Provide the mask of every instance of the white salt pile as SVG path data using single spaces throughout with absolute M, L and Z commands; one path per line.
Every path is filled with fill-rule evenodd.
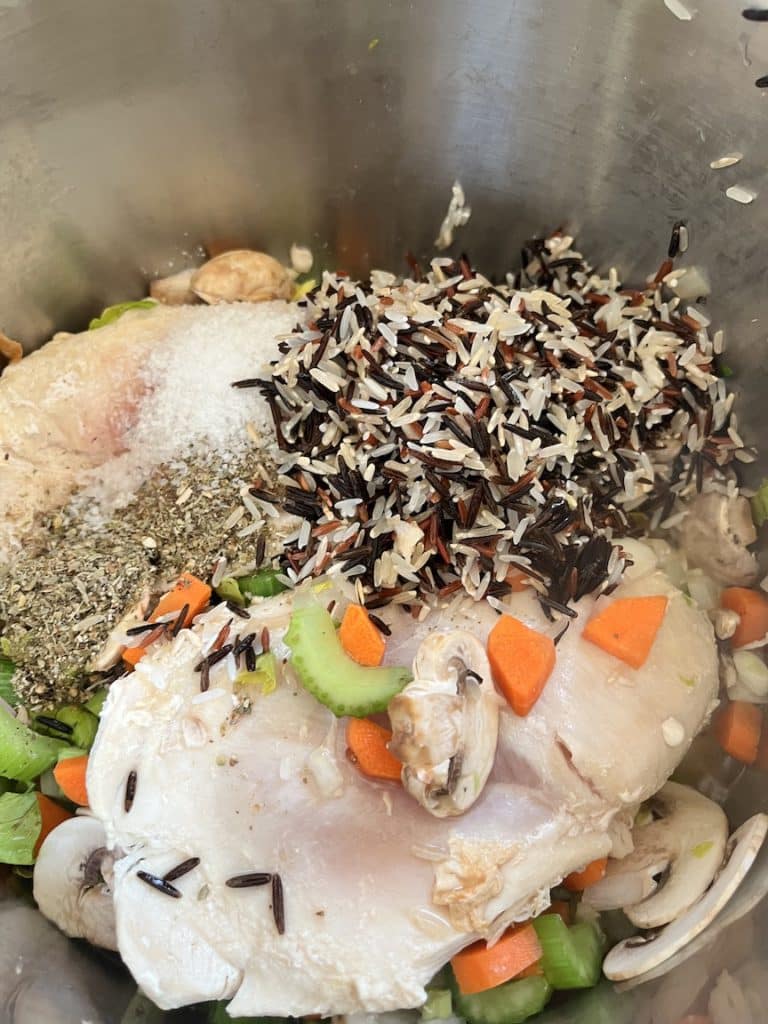
M 272 420 L 267 404 L 257 388 L 238 389 L 231 386 L 235 381 L 269 376 L 269 362 L 279 357 L 278 344 L 305 317 L 301 309 L 289 302 L 277 302 L 190 307 L 179 311 L 179 317 L 163 342 L 156 347 L 140 374 L 147 388 L 136 422 L 125 434 L 126 452 L 94 470 L 80 497 L 103 514 L 126 503 L 154 468 L 193 456 L 213 455 L 223 464 L 239 456 L 260 437 L 267 449 L 273 441 Z

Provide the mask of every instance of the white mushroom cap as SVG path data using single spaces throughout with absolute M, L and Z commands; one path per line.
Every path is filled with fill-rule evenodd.
M 96 818 L 86 815 L 78 815 L 61 824 L 51 832 L 42 845 L 34 870 L 33 890 L 35 899 L 42 913 L 70 937 L 83 938 L 96 945 L 117 950 L 114 909 L 110 884 L 115 856 L 106 849 L 106 836 L 102 823 Z

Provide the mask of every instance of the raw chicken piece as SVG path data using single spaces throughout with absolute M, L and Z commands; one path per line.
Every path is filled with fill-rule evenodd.
M 160 462 L 170 463 L 187 455 L 192 444 L 229 453 L 248 443 L 246 428 L 249 418 L 262 428 L 271 422 L 266 404 L 257 391 L 232 391 L 231 384 L 237 378 L 258 376 L 277 355 L 277 334 L 289 333 L 302 316 L 294 305 L 282 301 L 219 307 L 165 306 L 129 311 L 113 324 L 77 335 L 62 335 L 5 371 L 0 379 L 0 564 L 19 551 L 38 514 L 63 507 L 74 491 L 92 482 L 108 496 L 109 489 L 94 469 L 109 463 L 109 482 L 119 498 L 128 500 L 152 468 Z
M 667 778 L 707 716 L 718 685 L 715 645 L 707 619 L 658 573 L 620 586 L 615 595 L 667 593 L 671 603 L 646 666 L 634 672 L 579 637 L 595 601 L 586 598 L 558 649 L 557 664 L 540 701 L 525 720 L 503 709 L 496 766 L 482 796 L 461 818 L 435 819 L 398 786 L 367 781 L 345 757 L 344 725 L 288 678 L 273 694 L 255 697 L 251 712 L 233 715 L 233 666 L 224 661 L 212 669 L 210 689 L 203 694 L 194 665 L 230 616 L 225 606 L 215 609 L 166 646 L 142 660 L 133 674 L 113 685 L 90 761 L 88 785 L 93 811 L 104 821 L 110 842 L 129 852 L 115 867 L 115 897 L 119 950 L 142 988 L 164 1008 L 207 999 L 233 998 L 232 1015 L 295 1015 L 379 1011 L 421 1004 L 428 979 L 461 947 L 545 907 L 549 891 L 565 874 L 612 850 L 614 825 Z M 418 624 L 394 607 L 384 611 L 393 629 L 386 661 L 407 664 L 429 630 L 469 627 L 483 641 L 497 616 L 487 605 L 466 602 Z M 281 641 L 293 598 L 285 595 L 252 608 L 254 623 L 234 620 L 241 633 L 268 625 L 278 657 L 288 654 Z M 226 879 L 248 872 L 280 872 L 285 894 L 285 935 L 279 935 L 270 909 L 270 888 L 228 889 Z M 200 865 L 178 880 L 179 900 L 155 891 L 137 876 L 138 869 L 160 876 L 189 857 L 200 857 Z M 563 627 L 548 622 L 528 595 L 511 597 L 509 611 L 552 634 Z M 684 739 L 677 748 L 666 745 L 661 725 L 672 716 L 682 724 Z M 136 798 L 127 813 L 123 798 L 129 771 L 137 772 Z
M 0 563 L 18 551 L 37 514 L 61 507 L 80 482 L 84 472 L 124 450 L 123 436 L 134 421 L 144 387 L 137 372 L 153 347 L 159 344 L 180 315 L 180 309 L 161 308 L 130 311 L 112 325 L 79 335 L 61 335 L 4 372 L 0 382 Z

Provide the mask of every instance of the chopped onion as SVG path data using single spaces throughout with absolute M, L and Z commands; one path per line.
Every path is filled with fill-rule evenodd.
M 659 559 L 652 547 L 641 541 L 631 538 L 622 538 L 620 544 L 633 564 L 626 569 L 624 575 L 627 580 L 637 579 L 651 572 L 657 567 Z
M 307 758 L 306 763 L 307 770 L 311 775 L 321 796 L 325 799 L 332 799 L 340 796 L 343 790 L 343 777 L 332 751 L 326 746 L 321 746 L 312 751 Z
M 584 890 L 583 901 L 595 910 L 600 911 L 614 910 L 635 905 L 652 894 L 659 887 L 648 867 L 644 866 L 633 871 L 609 871 L 602 880 Z
M 741 696 L 737 699 L 743 699 L 756 703 L 768 702 L 768 667 L 760 656 L 749 650 L 739 650 L 733 653 L 733 658 L 739 689 L 747 692 L 748 696 Z M 728 693 L 733 698 L 733 688 Z
M 688 571 L 687 586 L 689 594 L 703 610 L 707 611 L 720 607 L 721 586 L 700 569 L 692 569 Z

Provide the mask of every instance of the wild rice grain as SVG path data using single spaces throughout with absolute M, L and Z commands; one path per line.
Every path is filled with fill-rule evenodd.
M 37 715 L 35 721 L 39 724 L 43 726 L 51 731 L 56 732 L 64 736 L 71 736 L 73 732 L 73 727 L 55 718 L 42 715 Z
M 136 876 L 149 886 L 167 896 L 178 899 L 182 895 L 180 891 L 166 880 L 143 870 L 139 870 Z
M 277 931 L 279 935 L 283 935 L 285 931 L 285 921 L 284 898 L 282 880 L 278 874 L 273 874 L 271 881 L 272 911 Z
M 249 888 L 263 886 L 271 883 L 273 877 L 271 873 L 259 872 L 253 872 L 240 875 L 233 876 L 225 881 L 226 887 L 233 889 Z
M 128 775 L 126 782 L 124 798 L 124 810 L 127 814 L 132 808 L 135 798 L 137 782 L 137 771 L 131 770 Z
M 166 873 L 163 877 L 163 881 L 168 882 L 172 882 L 187 874 L 200 864 L 200 858 L 196 857 L 192 857 L 184 861 Z

